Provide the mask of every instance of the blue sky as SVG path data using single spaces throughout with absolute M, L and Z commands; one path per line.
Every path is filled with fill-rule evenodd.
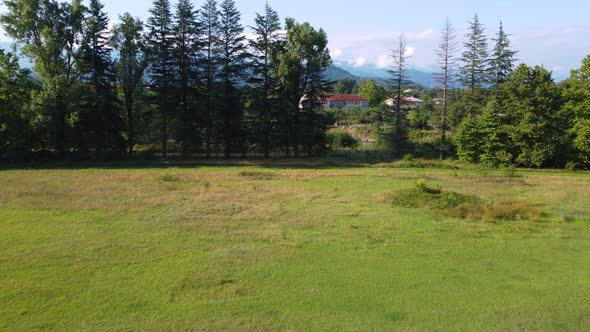
M 277 10 L 282 20 L 287 15 L 299 21 L 306 21 L 317 27 L 322 27 L 328 34 L 331 52 L 336 63 L 345 62 L 354 68 L 367 66 L 384 67 L 389 63 L 389 52 L 402 32 L 405 36 L 412 55 L 411 62 L 416 68 L 432 70 L 435 66 L 434 50 L 439 40 L 439 30 L 447 16 L 457 27 L 458 39 L 462 42 L 468 20 L 477 12 L 486 28 L 486 32 L 490 37 L 496 32 L 500 19 L 504 22 L 505 30 L 511 34 L 514 48 L 520 51 L 518 59 L 531 65 L 542 65 L 554 71 L 557 76 L 565 76 L 571 68 L 578 67 L 582 59 L 590 53 L 590 0 L 565 0 L 561 1 L 529 0 L 446 1 L 436 0 L 403 1 L 381 0 L 353 1 L 299 0 L 295 1 L 279 0 L 269 0 L 271 6 Z M 103 0 L 110 15 L 114 19 L 126 10 L 143 19 L 147 17 L 151 1 L 141 0 Z M 265 0 L 235 0 L 243 16 L 243 24 L 247 26 L 253 23 L 254 12 L 263 10 Z M 204 0 L 196 0 L 195 3 L 199 8 Z

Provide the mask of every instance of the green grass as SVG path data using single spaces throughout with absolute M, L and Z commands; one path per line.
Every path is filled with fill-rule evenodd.
M 321 168 L 268 164 L 248 167 L 191 165 L 180 168 L 7 170 L 0 173 L 0 329 L 9 330 L 332 330 L 588 330 L 590 319 L 590 174 L 518 170 L 518 178 L 499 171 L 481 172 L 474 168 L 400 168 L 386 164 L 368 167 Z M 427 209 L 396 206 L 384 198 L 389 192 L 414 188 L 420 178 L 449 191 L 475 196 L 484 201 L 509 200 L 528 202 L 544 213 L 540 220 L 480 222 L 451 218 Z

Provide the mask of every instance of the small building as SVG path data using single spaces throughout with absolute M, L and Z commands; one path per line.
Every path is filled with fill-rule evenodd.
M 421 109 L 424 102 L 422 100 L 412 97 L 402 97 L 401 100 L 400 109 L 402 110 Z M 397 97 L 395 98 L 391 98 L 386 100 L 385 102 L 390 108 L 395 109 L 397 108 L 398 99 Z
M 327 94 L 320 97 L 321 108 L 325 110 L 337 109 L 348 110 L 355 108 L 367 109 L 369 106 L 368 100 L 358 95 L 346 94 Z M 306 98 L 304 96 L 300 103 L 300 108 L 302 108 Z

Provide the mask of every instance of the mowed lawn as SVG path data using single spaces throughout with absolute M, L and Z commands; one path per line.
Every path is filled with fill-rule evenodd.
M 590 174 L 550 171 L 519 171 L 519 177 L 505 177 L 502 172 L 482 172 L 475 169 L 406 169 L 385 166 L 330 168 L 203 166 L 184 167 L 0 171 L 0 329 L 17 330 L 53 329 L 66 330 L 433 330 L 557 330 L 590 330 Z M 505 199 L 529 202 L 545 213 L 540 221 L 475 222 L 445 217 L 429 210 L 396 207 L 384 198 L 388 193 L 415 186 L 419 178 L 448 190 L 475 195 L 485 201 Z

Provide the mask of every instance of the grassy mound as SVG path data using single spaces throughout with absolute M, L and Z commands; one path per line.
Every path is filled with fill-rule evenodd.
M 414 188 L 401 190 L 390 195 L 390 200 L 394 205 L 411 208 L 426 208 L 432 210 L 441 215 L 473 221 L 484 221 L 488 222 L 503 221 L 517 221 L 521 220 L 536 221 L 542 217 L 542 212 L 535 206 L 527 202 L 503 200 L 495 201 L 485 201 L 475 196 L 451 191 L 446 191 L 439 187 L 434 187 L 427 185 L 425 180 L 419 180 Z

